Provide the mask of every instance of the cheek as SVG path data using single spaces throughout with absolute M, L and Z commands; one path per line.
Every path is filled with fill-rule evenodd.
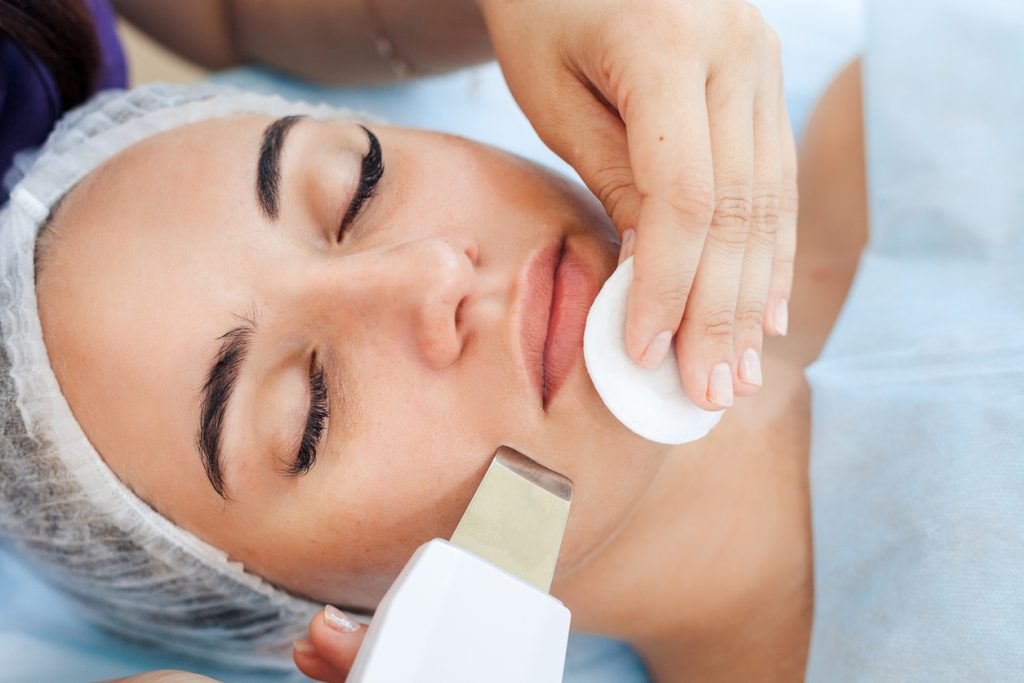
M 418 236 L 441 234 L 480 238 L 510 231 L 521 235 L 530 223 L 561 213 L 567 206 L 566 198 L 553 188 L 559 183 L 556 179 L 519 159 L 457 138 L 431 135 L 402 140 L 402 153 L 393 155 L 389 162 L 390 179 L 380 194 L 404 232 L 418 231 Z
M 392 380 L 387 391 L 365 405 L 373 413 L 361 415 L 357 436 L 352 439 L 348 462 L 352 478 L 364 484 L 356 494 L 367 508 L 372 508 L 382 524 L 395 534 L 406 534 L 418 541 L 449 534 L 455 527 L 489 461 L 493 445 L 488 444 L 466 420 L 461 409 L 446 392 L 432 389 L 431 383 L 412 380 L 401 382 Z M 442 384 L 435 379 L 434 386 Z
M 368 425 L 359 438 L 323 453 L 315 469 L 279 498 L 277 505 L 261 497 L 259 510 L 248 510 L 245 528 L 235 535 L 233 552 L 254 571 L 295 592 L 325 602 L 372 610 L 415 549 L 433 537 L 450 537 L 490 461 L 490 452 L 456 429 L 437 428 L 446 420 L 421 412 L 406 414 L 404 421 Z
M 324 564 L 322 573 L 306 567 L 303 589 L 318 591 L 318 596 L 340 600 L 345 604 L 373 607 L 417 547 L 434 537 L 450 537 L 490 461 L 492 447 L 484 444 L 457 420 L 457 410 L 446 407 L 442 396 L 433 396 L 419 384 L 419 391 L 407 393 L 416 387 L 399 385 L 391 378 L 389 393 L 366 398 L 353 426 L 353 436 L 335 452 L 326 453 L 318 485 L 322 492 L 315 507 L 308 506 L 309 519 L 305 523 L 317 527 L 312 536 L 323 538 L 323 554 L 313 560 Z M 418 400 L 403 401 L 402 396 Z

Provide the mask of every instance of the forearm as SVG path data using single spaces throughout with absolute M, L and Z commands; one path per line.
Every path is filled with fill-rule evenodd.
M 222 68 L 255 61 L 301 77 L 329 83 L 358 84 L 392 82 L 399 77 L 398 63 L 410 65 L 413 75 L 439 73 L 490 59 L 491 51 L 486 29 L 474 0 L 210 0 L 179 0 L 174 3 L 155 3 L 150 0 L 114 0 L 119 13 L 171 49 L 210 68 Z M 383 37 L 398 51 L 395 59 L 382 55 L 379 45 Z

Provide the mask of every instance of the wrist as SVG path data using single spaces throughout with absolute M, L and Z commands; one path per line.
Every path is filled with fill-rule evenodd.
M 502 14 L 515 7 L 523 4 L 524 0 L 486 0 L 468 0 L 475 10 L 481 17 L 489 32 L 492 27 L 492 23 L 499 14 Z

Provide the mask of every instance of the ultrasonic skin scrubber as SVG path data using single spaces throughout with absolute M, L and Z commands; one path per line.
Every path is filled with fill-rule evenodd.
M 500 447 L 450 541 L 434 539 L 419 547 L 379 605 L 347 680 L 351 683 L 523 683 L 554 683 L 562 680 L 571 612 L 549 592 L 570 508 L 573 486 L 567 478 L 547 469 L 517 451 Z

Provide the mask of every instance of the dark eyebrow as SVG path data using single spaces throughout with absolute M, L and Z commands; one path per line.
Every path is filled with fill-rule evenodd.
M 237 383 L 241 368 L 248 354 L 256 328 L 254 320 L 246 320 L 244 324 L 229 331 L 217 339 L 222 342 L 208 373 L 203 387 L 197 443 L 206 474 L 214 490 L 227 501 L 220 459 L 221 437 L 228 403 Z
M 293 125 L 305 117 L 300 115 L 290 115 L 275 120 L 266 127 L 262 135 L 257 166 L 256 187 L 257 200 L 264 215 L 272 220 L 276 220 L 279 212 L 280 161 L 284 142 L 287 134 Z

